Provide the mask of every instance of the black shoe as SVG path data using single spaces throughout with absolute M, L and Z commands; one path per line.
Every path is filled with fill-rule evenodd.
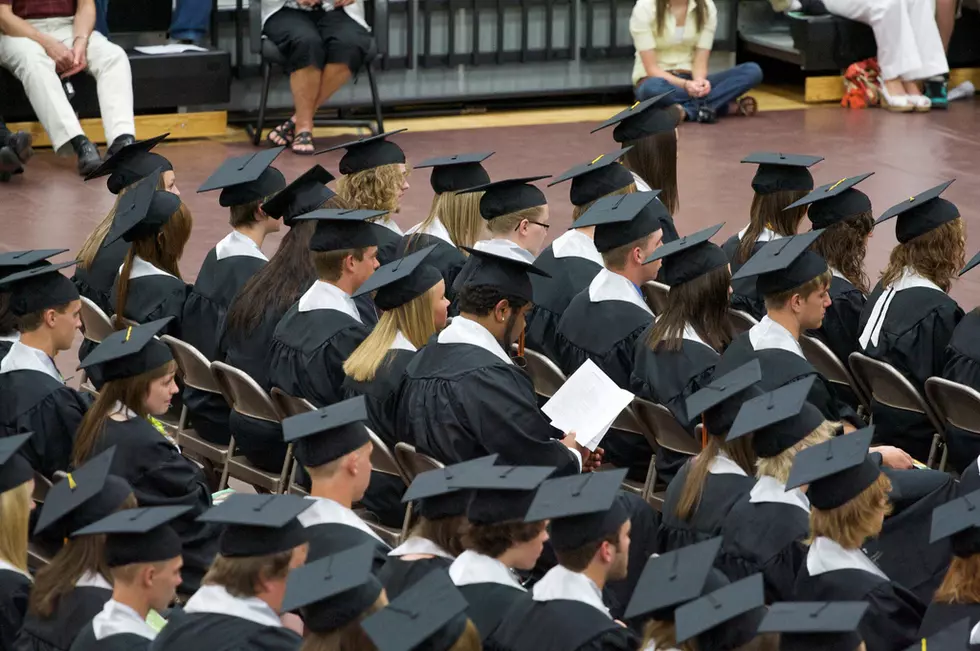
M 8 181 L 11 175 L 21 170 L 21 162 L 13 148 L 9 146 L 0 147 L 0 180 Z
M 717 120 L 717 116 L 715 111 L 705 105 L 698 108 L 696 118 L 696 122 L 704 124 L 714 124 Z
M 137 141 L 133 135 L 124 134 L 116 138 L 111 144 L 107 150 L 105 156 L 106 160 L 110 158 L 125 146 L 132 144 Z
M 12 134 L 8 138 L 7 146 L 14 151 L 21 163 L 27 163 L 33 155 L 32 142 L 32 136 L 27 132 L 20 131 Z
M 97 148 L 91 141 L 83 137 L 79 143 L 75 146 L 78 162 L 77 167 L 79 175 L 86 176 L 92 173 L 100 166 L 102 161 Z

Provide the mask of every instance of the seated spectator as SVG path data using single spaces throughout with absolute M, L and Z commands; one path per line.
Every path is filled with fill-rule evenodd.
M 8 69 L 22 84 L 35 113 L 47 132 L 56 151 L 70 143 L 78 159 L 77 172 L 84 177 L 101 165 L 98 149 L 85 135 L 60 81 L 87 70 L 96 78 L 100 108 L 109 156 L 135 140 L 132 81 L 129 61 L 123 49 L 111 43 L 102 35 L 93 31 L 96 15 L 94 0 L 61 0 L 39 3 L 26 0 L 0 0 L 0 30 L 4 35 L 0 40 L 0 66 Z
M 633 8 L 630 24 L 636 55 L 632 77 L 637 99 L 642 101 L 668 93 L 662 100 L 664 104 L 675 104 L 684 119 L 701 122 L 714 122 L 717 116 L 732 114 L 753 115 L 758 109 L 754 97 L 740 97 L 762 81 L 762 71 L 758 64 L 749 62 L 712 74 L 708 74 L 708 63 L 717 25 L 717 8 L 712 0 L 638 0 Z
M 270 132 L 268 139 L 272 144 L 290 146 L 293 152 L 302 155 L 312 155 L 315 150 L 313 143 L 313 119 L 317 110 L 361 68 L 372 45 L 372 38 L 366 20 L 363 0 L 261 0 L 263 32 L 280 50 L 286 58 L 285 70 L 289 74 L 294 103 L 295 113 L 291 118 Z
M 32 146 L 32 139 L 30 134 L 22 131 L 12 132 L 8 129 L 1 115 L 0 118 L 0 182 L 9 181 L 12 176 L 23 172 L 22 165 L 26 163 L 33 154 Z

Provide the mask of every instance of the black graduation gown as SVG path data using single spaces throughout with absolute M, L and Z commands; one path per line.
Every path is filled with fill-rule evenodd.
M 764 297 L 759 294 L 756 288 L 756 276 L 732 281 L 731 305 L 735 309 L 743 311 L 753 316 L 756 320 L 760 320 L 765 316 L 767 311 L 765 307 Z M 744 264 L 735 262 L 735 257 L 741 241 L 737 234 L 730 237 L 721 247 L 729 260 L 733 276 Z M 753 246 L 752 255 L 754 255 L 764 246 L 765 242 L 757 242 Z
M 380 224 L 376 224 L 375 233 L 377 240 L 378 251 L 377 258 L 380 265 L 387 264 L 398 257 L 397 253 L 398 247 L 402 239 L 403 235 L 387 227 Z
M 391 548 L 377 537 L 357 525 L 357 515 L 334 502 L 310 497 L 317 502 L 298 517 L 308 531 L 310 539 L 308 563 L 369 542 L 374 548 L 372 571 L 377 576 L 387 562 Z
M 980 603 L 960 604 L 941 603 L 933 601 L 928 607 L 919 630 L 918 637 L 929 637 L 941 631 L 947 627 L 964 618 L 969 618 L 971 631 L 980 621 Z M 980 648 L 972 646 L 968 648 Z
M 481 640 L 485 640 L 494 634 L 511 609 L 531 601 L 531 594 L 518 588 L 497 583 L 486 582 L 457 586 L 468 603 L 467 614 L 478 630 Z
M 230 615 L 211 613 L 182 613 L 169 621 L 150 647 L 154 651 L 299 651 L 303 639 L 294 632 L 283 627 L 272 627 Z
M 956 326 L 965 315 L 954 299 L 942 292 L 931 288 L 913 287 L 896 293 L 883 320 L 878 345 L 870 343 L 863 352 L 870 357 L 889 363 L 924 394 L 924 383 L 929 377 L 942 375 L 946 360 L 947 348 Z M 922 462 L 927 460 L 932 440 L 931 429 L 926 418 L 911 412 L 892 409 L 873 401 L 872 406 L 876 443 L 895 445 Z M 860 319 L 860 332 L 864 331 L 876 303 L 884 290 L 879 282 L 870 296 Z
M 179 339 L 184 339 L 184 330 L 182 322 L 183 310 L 189 287 L 184 281 L 169 275 L 148 275 L 130 280 L 126 306 L 123 315 L 126 319 L 141 324 L 168 317 L 175 317 L 160 333 L 170 335 Z M 112 293 L 111 300 L 115 305 L 117 284 Z
M 22 625 L 26 614 L 32 582 L 26 575 L 20 572 L 0 566 L 0 649 L 6 651 L 13 648 L 14 641 Z
M 116 281 L 119 269 L 123 264 L 130 247 L 129 243 L 120 238 L 108 244 L 104 243 L 96 254 L 90 267 L 86 270 L 80 266 L 76 268 L 72 279 L 80 295 L 92 301 L 108 315 L 112 315 L 115 310 L 115 305 L 110 296 Z
M 483 646 L 489 651 L 633 651 L 639 648 L 639 641 L 633 633 L 590 605 L 575 600 L 557 599 L 545 602 L 531 601 L 523 602 L 501 622 L 496 632 Z
M 444 280 L 446 289 L 446 297 L 450 300 L 454 299 L 453 284 L 455 280 L 466 261 L 466 256 L 453 245 L 441 238 L 425 233 L 403 235 L 396 249 L 396 256 L 401 257 L 433 245 L 437 247 L 425 258 L 425 263 L 434 267 L 440 271 Z
M 100 587 L 86 586 L 76 588 L 59 598 L 52 617 L 43 619 L 34 614 L 28 613 L 11 651 L 69 651 L 75 639 L 82 630 L 103 608 L 105 604 L 112 596 L 112 590 Z
M 847 366 L 850 353 L 858 351 L 860 347 L 858 342 L 860 317 L 867 300 L 866 296 L 848 280 L 833 275 L 829 290 L 831 305 L 827 308 L 820 328 L 807 331 L 808 335 L 815 337 L 827 345 L 843 364 Z
M 452 562 L 450 559 L 438 556 L 410 561 L 404 560 L 399 557 L 389 556 L 382 569 L 377 572 L 377 577 L 384 587 L 389 599 L 392 600 L 433 571 L 438 570 L 448 570 Z
M 146 651 L 150 648 L 152 641 L 142 636 L 131 633 L 120 633 L 106 637 L 100 640 L 96 639 L 91 622 L 80 631 L 69 651 Z
M 980 390 L 980 310 L 975 309 L 965 315 L 953 332 L 952 337 L 946 350 L 946 362 L 942 374 L 945 379 L 962 384 L 976 390 Z M 945 434 L 948 451 L 948 462 L 958 473 L 962 473 L 980 454 L 980 436 L 947 424 Z
M 0 361 L 4 358 L 14 344 L 14 340 L 9 340 L 4 338 L 0 335 Z
M 971 462 L 966 468 L 961 475 L 959 485 L 959 495 L 963 496 L 980 489 L 980 456 Z

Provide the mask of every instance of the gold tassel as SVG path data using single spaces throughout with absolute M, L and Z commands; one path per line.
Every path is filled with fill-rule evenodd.
M 71 490 L 75 490 L 77 487 L 77 485 L 71 473 L 67 473 L 67 478 L 68 484 Z

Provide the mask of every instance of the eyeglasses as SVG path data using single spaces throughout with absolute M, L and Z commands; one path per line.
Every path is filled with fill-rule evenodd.
M 550 224 L 544 223 L 537 221 L 529 219 L 525 220 L 530 223 L 538 225 L 542 227 L 546 230 L 550 229 Z M 519 228 L 519 224 L 518 227 L 514 229 L 516 230 Z

